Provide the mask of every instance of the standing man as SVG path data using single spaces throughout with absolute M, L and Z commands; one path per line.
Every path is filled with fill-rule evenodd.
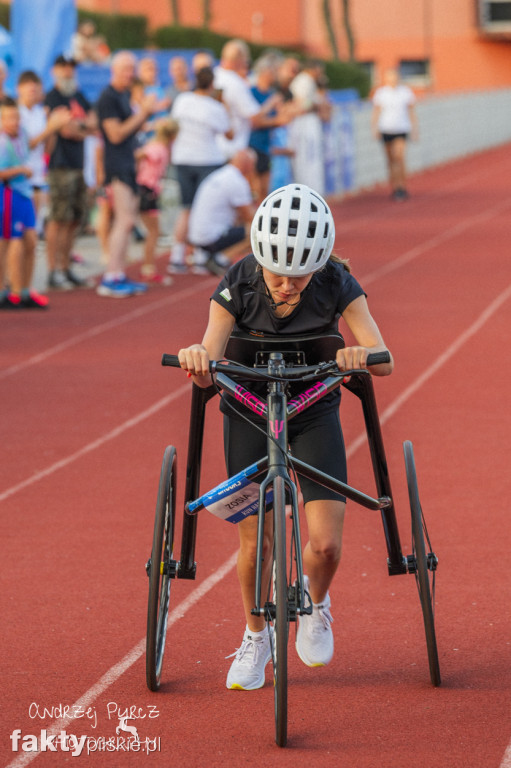
M 49 274 L 49 288 L 64 290 L 87 285 L 87 283 L 74 275 L 70 268 L 71 250 L 78 227 L 83 220 L 87 209 L 87 191 L 83 173 L 84 163 L 84 138 L 93 131 L 96 123 L 95 116 L 87 99 L 78 89 L 75 77 L 75 60 L 60 54 L 55 61 L 52 72 L 55 86 L 46 96 L 45 103 L 49 116 L 56 110 L 67 108 L 71 115 L 71 121 L 58 132 L 50 155 L 48 177 L 50 206 L 48 224 L 46 230 L 47 254 Z
M 260 105 L 252 93 L 247 79 L 250 63 L 249 48 L 243 40 L 234 39 L 227 42 L 222 49 L 220 64 L 215 70 L 214 88 L 221 92 L 221 98 L 230 115 L 233 134 L 233 139 L 227 139 L 219 136 L 218 141 L 227 158 L 231 158 L 238 150 L 248 148 L 251 131 L 256 128 L 273 127 L 280 124 L 279 117 L 269 116 L 281 99 L 275 96 L 271 97 L 265 101 L 264 105 Z
M 140 128 L 157 109 L 157 97 L 154 93 L 143 96 L 138 113 L 133 113 L 130 104 L 130 88 L 135 77 L 136 61 L 134 54 L 121 50 L 112 60 L 110 85 L 103 90 L 98 101 L 97 109 L 100 128 L 104 139 L 104 157 L 105 185 L 111 188 L 114 219 L 110 233 L 109 258 L 106 270 L 97 289 L 98 296 L 121 298 L 145 292 L 147 288 L 146 284 L 133 282 L 127 279 L 125 272 L 130 237 L 138 212 L 139 201 L 137 188 L 135 159 L 136 135 Z

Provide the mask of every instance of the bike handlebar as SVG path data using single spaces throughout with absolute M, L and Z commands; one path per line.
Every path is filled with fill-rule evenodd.
M 341 376 L 347 375 L 348 371 L 340 371 L 334 361 L 329 361 L 313 366 L 296 366 L 284 368 L 279 374 L 274 376 L 269 374 L 267 367 L 261 368 L 251 368 L 221 361 L 210 361 L 209 366 L 210 373 L 221 372 L 227 374 L 243 376 L 247 379 L 273 380 L 278 379 L 300 379 L 304 380 L 309 376 L 328 375 L 337 374 Z M 369 354 L 366 362 L 367 366 L 390 363 L 390 352 L 386 351 Z M 180 368 L 178 356 L 170 354 L 163 354 L 161 364 L 165 366 Z

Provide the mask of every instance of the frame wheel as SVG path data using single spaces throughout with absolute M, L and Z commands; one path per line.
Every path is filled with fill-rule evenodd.
M 167 628 L 171 581 L 174 565 L 172 561 L 175 518 L 177 457 L 175 448 L 170 446 L 165 449 L 162 463 L 157 500 L 151 558 L 147 566 L 149 578 L 149 589 L 146 644 L 146 679 L 148 687 L 151 691 L 157 691 L 160 686 Z
M 412 443 L 406 440 L 403 445 L 408 490 L 411 512 L 412 545 L 413 559 L 415 563 L 415 575 L 423 616 L 428 656 L 431 683 L 436 687 L 441 684 L 441 679 L 437 647 L 434 619 L 434 611 L 432 598 L 434 594 L 435 572 L 437 559 L 433 552 L 426 553 L 425 540 L 430 545 L 419 496 L 415 463 Z

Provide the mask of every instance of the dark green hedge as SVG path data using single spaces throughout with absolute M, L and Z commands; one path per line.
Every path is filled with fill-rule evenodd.
M 78 19 L 79 23 L 86 20 L 92 20 L 96 25 L 97 33 L 105 37 L 108 45 L 112 51 L 123 49 L 138 49 L 145 48 L 148 43 L 148 19 L 143 15 L 112 14 L 88 12 L 78 9 Z
M 6 3 L 0 3 L 0 25 L 9 30 L 10 28 L 10 5 Z

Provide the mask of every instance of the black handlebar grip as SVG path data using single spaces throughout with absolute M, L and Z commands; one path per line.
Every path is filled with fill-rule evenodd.
M 161 362 L 162 366 L 181 367 L 179 361 L 178 356 L 170 354 L 163 354 Z
M 369 354 L 366 362 L 368 366 L 386 363 L 389 363 L 391 359 L 390 354 L 387 350 L 382 352 L 374 353 Z

